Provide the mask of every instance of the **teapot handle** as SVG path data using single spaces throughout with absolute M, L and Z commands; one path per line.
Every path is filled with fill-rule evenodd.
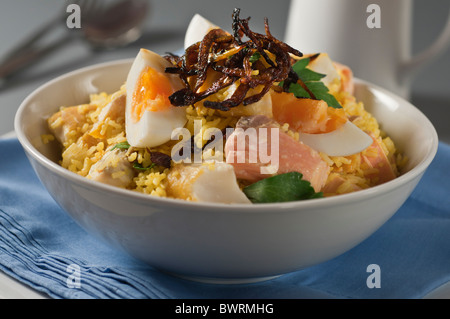
M 433 44 L 423 51 L 412 57 L 403 63 L 400 68 L 400 76 L 404 79 L 410 78 L 418 71 L 424 66 L 436 58 L 443 53 L 450 43 L 450 7 L 449 12 L 447 19 L 446 24 L 438 37 Z

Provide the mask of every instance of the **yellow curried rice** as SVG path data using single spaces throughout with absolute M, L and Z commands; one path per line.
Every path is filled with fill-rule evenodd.
M 101 112 L 109 103 L 119 96 L 126 93 L 124 85 L 120 90 L 112 94 L 103 93 L 91 95 L 89 103 L 76 106 L 78 114 L 77 125 L 70 128 L 66 135 L 66 140 L 62 143 L 63 149 L 60 164 L 65 168 L 82 176 L 87 177 L 92 166 L 99 162 L 107 150 L 120 143 L 126 142 L 125 127 L 125 120 L 124 116 L 113 119 L 108 117 L 100 119 Z M 377 172 L 377 168 L 372 168 L 366 159 L 377 155 L 371 147 L 359 154 L 344 156 L 331 156 L 321 153 L 321 157 L 330 167 L 328 182 L 338 177 L 343 181 L 334 193 L 323 192 L 325 196 L 329 196 L 347 193 L 371 187 L 377 183 L 377 178 L 368 178 L 367 176 Z M 157 166 L 151 167 L 150 151 L 155 151 L 170 155 L 173 147 L 179 141 L 175 140 L 151 149 L 130 147 L 127 151 L 127 160 L 131 163 L 138 163 L 143 168 L 149 169 L 136 172 L 131 184 L 127 188 L 134 191 L 161 197 L 167 197 L 166 186 L 169 169 Z M 370 133 L 380 144 L 386 156 L 392 160 L 392 168 L 398 175 L 398 169 L 404 166 L 407 160 L 402 154 L 398 152 L 392 140 L 382 132 L 376 119 L 364 109 L 363 103 L 356 101 L 355 97 L 343 91 L 334 91 L 331 84 L 330 90 L 343 107 L 347 115 L 357 127 Z M 217 128 L 222 131 L 228 127 L 234 127 L 243 113 L 237 108 L 228 114 L 204 107 L 201 101 L 186 108 L 187 123 L 185 127 L 194 135 L 195 121 L 202 121 L 201 133 L 193 138 L 198 147 L 202 147 L 208 138 L 205 134 L 208 128 Z M 63 123 L 63 116 L 48 120 L 51 129 L 58 129 Z M 284 124 L 279 128 L 298 141 L 300 136 L 297 132 L 291 131 L 288 124 Z M 47 134 L 42 136 L 43 143 L 49 143 L 56 138 L 52 135 Z M 119 179 L 125 175 L 125 170 L 112 173 L 112 179 Z M 210 151 L 203 154 L 204 161 L 216 155 Z M 61 111 L 66 111 L 67 107 L 61 107 Z M 224 97 L 216 96 L 218 100 Z M 225 94 L 223 91 L 217 94 Z

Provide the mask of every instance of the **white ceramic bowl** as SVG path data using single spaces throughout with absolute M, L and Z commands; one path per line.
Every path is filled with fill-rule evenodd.
M 258 280 L 287 273 L 326 261 L 347 251 L 371 235 L 393 215 L 405 201 L 417 184 L 436 153 L 438 144 L 437 134 L 431 123 L 421 112 L 408 102 L 380 88 L 362 81 L 356 80 L 356 95 L 375 116 L 397 145 L 409 157 L 409 165 L 400 177 L 382 185 L 354 193 L 335 197 L 296 202 L 255 205 L 233 205 L 198 203 L 153 197 L 92 181 L 72 173 L 58 165 L 59 151 L 56 143 L 43 144 L 40 135 L 48 132 L 45 119 L 62 105 L 80 104 L 88 101 L 88 94 L 103 91 L 113 93 L 124 82 L 132 60 L 122 60 L 81 69 L 60 77 L 42 86 L 29 95 L 20 106 L 15 119 L 15 130 L 37 175 L 53 197 L 68 214 L 90 233 L 159 269 L 178 275 L 194 279 L 231 282 Z

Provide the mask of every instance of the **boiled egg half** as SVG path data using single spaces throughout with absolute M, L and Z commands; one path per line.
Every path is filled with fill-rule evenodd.
M 202 40 L 204 37 L 210 30 L 220 28 L 216 25 L 212 23 L 199 14 L 195 14 L 191 20 L 186 31 L 185 35 L 184 46 L 186 50 L 189 46 Z
M 299 132 L 299 139 L 305 144 L 316 150 L 324 153 L 330 156 L 346 156 L 358 153 L 364 150 L 372 144 L 373 142 L 372 138 L 350 121 L 348 121 L 337 129 L 328 133 L 316 134 L 311 134 Z
M 132 146 L 137 147 L 154 147 L 170 141 L 173 130 L 184 126 L 187 121 L 185 107 L 176 107 L 172 106 L 169 100 L 169 96 L 178 90 L 184 88 L 184 83 L 177 75 L 165 73 L 165 68 L 172 66 L 169 62 L 158 54 L 145 49 L 141 49 L 135 59 L 130 69 L 126 82 L 126 134 L 128 143 Z

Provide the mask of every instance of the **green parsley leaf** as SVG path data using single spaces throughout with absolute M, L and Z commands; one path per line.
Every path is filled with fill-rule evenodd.
M 307 83 L 313 81 L 319 81 L 327 75 L 319 73 L 318 73 L 307 68 L 304 68 L 299 74 L 299 78 L 305 83 Z M 321 83 L 326 89 L 326 86 L 322 83 L 324 82 L 318 82 L 316 83 Z
M 254 52 L 256 53 L 253 53 L 251 57 L 249 58 L 249 62 L 253 63 L 259 60 L 261 56 L 262 55 L 258 52 Z
M 298 83 L 291 83 L 289 87 L 289 92 L 293 93 L 297 98 L 310 98 L 310 94 Z
M 313 95 L 316 99 L 323 100 L 331 107 L 336 108 L 342 108 L 342 107 L 333 95 L 329 93 L 328 89 L 324 83 L 320 81 L 320 80 L 327 75 L 319 73 L 307 68 L 310 60 L 309 58 L 305 58 L 297 61 L 292 67 L 297 74 L 299 78 Z M 292 83 L 289 87 L 289 92 L 293 93 L 297 98 L 313 98 L 308 91 L 303 88 L 300 84 L 296 83 Z M 281 82 L 279 86 L 283 86 L 283 82 Z
M 304 69 L 306 68 L 310 61 L 310 59 L 308 58 L 305 58 L 298 60 L 292 67 L 294 71 L 298 74 Z
M 324 82 L 305 82 L 305 84 L 310 91 L 314 94 L 317 99 L 323 100 L 330 106 L 334 108 L 342 108 L 342 107 L 339 103 L 334 96 L 328 93 L 329 91 L 327 87 L 322 83 Z
M 247 197 L 254 203 L 268 203 L 293 201 L 304 200 L 323 197 L 323 193 L 321 192 L 316 193 L 310 182 L 302 179 L 303 175 L 297 172 L 291 172 L 266 178 L 250 185 L 244 188 L 243 190 Z
M 118 143 L 115 145 L 114 146 L 111 150 L 111 151 L 117 148 L 120 149 L 126 149 L 130 148 L 130 146 L 128 142 L 126 141 L 124 142 Z

